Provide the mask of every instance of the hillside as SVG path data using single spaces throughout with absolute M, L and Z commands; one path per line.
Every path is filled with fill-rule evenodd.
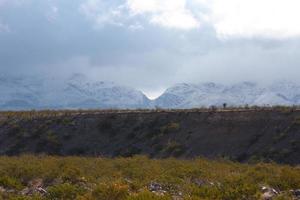
M 234 84 L 220 84 L 212 82 L 195 84 L 181 83 L 170 87 L 156 99 L 152 100 L 148 99 L 144 93 L 136 88 L 134 88 L 107 81 L 91 80 L 87 77 L 81 74 L 73 74 L 72 76 L 63 78 L 53 77 L 8 76 L 0 75 L 0 110 L 28 110 L 35 109 L 39 110 L 46 109 L 150 109 L 155 107 L 169 109 L 197 108 L 215 106 L 221 106 L 224 102 L 229 106 L 243 106 L 247 105 L 252 106 L 273 106 L 280 105 L 291 106 L 300 104 L 300 85 L 296 83 L 287 81 L 275 81 L 272 83 L 264 85 L 252 82 L 242 82 Z
M 206 110 L 171 110 L 111 111 L 54 111 L 32 112 L 1 112 L 0 117 L 0 155 L 15 155 L 29 153 L 59 155 L 81 155 L 114 157 L 121 156 L 127 157 L 138 154 L 148 155 L 155 158 L 164 158 L 168 157 L 189 158 L 204 156 L 210 158 L 216 158 L 220 157 L 237 161 L 275 161 L 280 163 L 299 164 L 300 152 L 300 111 L 291 108 L 267 109 L 260 109 Z

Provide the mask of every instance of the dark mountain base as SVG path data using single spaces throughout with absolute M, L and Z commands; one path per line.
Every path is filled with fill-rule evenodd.
M 15 155 L 31 153 L 38 154 L 65 155 L 82 155 L 115 157 L 122 156 L 127 157 L 138 154 L 148 155 L 155 158 L 175 157 L 188 158 L 203 156 L 210 158 L 217 158 L 221 157 L 243 162 L 248 161 L 273 161 L 281 163 L 300 164 L 300 110 L 286 109 L 260 110 L 224 110 L 220 111 L 210 110 L 155 111 L 114 111 L 110 112 L 100 111 L 54 111 L 32 112 L 1 112 L 0 117 L 0 155 Z

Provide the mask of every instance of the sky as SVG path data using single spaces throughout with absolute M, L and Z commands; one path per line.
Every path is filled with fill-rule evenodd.
M 105 81 L 110 81 L 140 89 L 152 99 L 174 84 L 184 82 L 189 83 L 209 82 L 230 83 L 245 81 L 252 81 L 265 83 L 280 80 L 288 80 L 299 82 L 300 68 L 300 0 L 139 0 L 26 0 L 0 0 L 0 74 L 45 76 L 66 78 L 74 73 L 81 73 L 94 80 Z

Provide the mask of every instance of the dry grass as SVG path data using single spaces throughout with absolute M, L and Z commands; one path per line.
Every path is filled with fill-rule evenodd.
M 121 158 L 112 159 L 104 158 L 69 157 L 33 156 L 27 155 L 19 157 L 0 157 L 0 185 L 7 190 L 12 190 L 12 193 L 2 193 L 3 199 L 86 199 L 113 200 L 148 200 L 153 199 L 168 200 L 175 196 L 180 196 L 184 199 L 190 200 L 209 199 L 222 199 L 226 200 L 243 199 L 259 199 L 260 194 L 260 187 L 264 185 L 272 187 L 280 191 L 287 191 L 300 188 L 300 168 L 273 164 L 258 164 L 252 165 L 235 163 L 227 161 L 213 161 L 205 159 L 186 160 L 168 159 L 161 160 L 149 159 L 145 157 Z M 38 194 L 31 196 L 24 197 L 19 194 L 21 190 L 27 186 L 30 181 L 36 179 L 42 179 L 44 183 L 44 187 L 49 193 L 43 196 Z M 148 187 L 151 182 L 159 183 L 167 193 L 163 196 L 159 196 L 149 191 Z M 289 199 L 288 195 L 280 198 Z

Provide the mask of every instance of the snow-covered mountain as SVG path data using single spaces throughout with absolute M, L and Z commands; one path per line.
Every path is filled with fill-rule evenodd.
M 150 108 L 151 101 L 141 92 L 132 88 L 121 86 L 111 82 L 89 82 L 84 76 L 79 74 L 75 74 L 70 79 L 63 81 L 56 79 L 42 79 L 31 77 L 0 77 L 0 109 L 4 110 L 11 109 L 53 109 L 66 108 L 68 109 L 79 108 Z
M 281 81 L 265 86 L 250 82 L 243 82 L 231 85 L 225 85 L 213 83 L 190 84 L 184 83 L 175 85 L 167 89 L 160 97 L 155 100 L 149 100 L 142 92 L 135 89 L 119 85 L 111 82 L 91 81 L 81 74 L 75 74 L 68 79 L 64 80 L 53 78 L 22 77 L 0 76 L 0 110 L 37 109 L 94 109 L 98 108 L 105 109 L 113 108 L 120 109 L 152 108 L 156 107 L 165 108 L 191 108 L 215 106 L 220 106 L 224 103 L 230 106 L 251 105 L 257 105 L 261 106 L 268 105 L 300 105 L 300 85 L 286 81 Z
M 300 85 L 290 82 L 284 81 L 280 81 L 267 86 L 263 86 L 250 82 L 244 82 L 232 85 L 224 85 L 212 83 L 192 84 L 178 84 L 166 90 L 159 98 L 155 100 L 155 105 L 164 108 L 191 108 L 215 106 L 220 106 L 224 103 L 231 106 L 254 105 L 262 106 L 271 105 L 300 105 Z

